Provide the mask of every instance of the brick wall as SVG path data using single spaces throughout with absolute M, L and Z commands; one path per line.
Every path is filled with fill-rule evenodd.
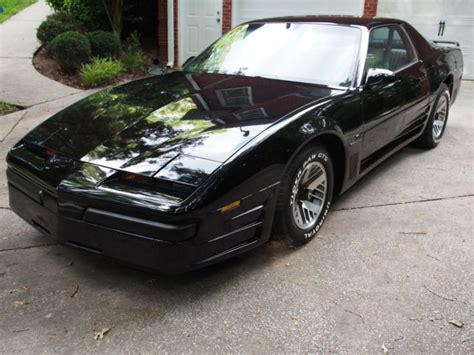
M 159 59 L 161 63 L 166 63 L 168 56 L 168 35 L 167 12 L 167 0 L 158 0 L 158 51 Z
M 369 17 L 371 18 L 376 16 L 378 0 L 365 0 L 364 8 L 364 12 L 363 17 Z
M 232 0 L 223 0 L 222 21 L 222 33 L 224 34 L 230 31 L 232 27 Z
M 167 0 L 157 0 L 158 2 L 158 50 L 160 62 L 163 64 L 166 64 L 168 60 L 168 15 Z M 175 66 L 178 59 L 178 39 L 179 41 L 178 32 L 178 0 L 174 0 L 174 44 Z
M 178 65 L 178 55 L 179 30 L 178 25 L 179 27 L 178 14 L 178 10 L 179 12 L 178 5 L 178 0 L 173 0 L 174 6 L 174 11 L 173 15 L 174 19 L 173 18 L 174 26 L 173 24 L 174 30 L 174 66 Z

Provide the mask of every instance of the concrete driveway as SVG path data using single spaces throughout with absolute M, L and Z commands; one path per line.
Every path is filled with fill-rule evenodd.
M 337 201 L 319 237 L 303 248 L 292 250 L 279 243 L 274 242 L 243 256 L 196 273 L 173 278 L 166 278 L 135 271 L 111 262 L 53 244 L 23 222 L 8 209 L 2 171 L 2 206 L 0 211 L 0 349 L 2 353 L 61 353 L 190 352 L 205 353 L 240 352 L 249 353 L 302 352 L 393 353 L 472 353 L 474 349 L 474 319 L 473 296 L 474 274 L 473 206 L 474 198 L 473 143 L 473 109 L 474 86 L 472 82 L 464 82 L 461 96 L 452 110 L 445 138 L 436 150 L 425 151 L 408 147 L 381 166 Z M 8 148 L 35 123 L 74 99 L 69 98 L 49 105 L 47 114 L 39 107 L 17 119 L 0 144 L 2 156 L 0 167 L 5 170 L 4 156 Z M 94 334 L 103 329 L 110 329 L 101 340 L 94 340 Z

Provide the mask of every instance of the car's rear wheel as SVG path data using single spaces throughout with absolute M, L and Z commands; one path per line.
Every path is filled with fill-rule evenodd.
M 319 145 L 312 145 L 302 151 L 291 163 L 283 177 L 280 188 L 275 219 L 275 231 L 279 236 L 295 246 L 304 244 L 313 239 L 320 229 L 328 213 L 332 197 L 334 181 L 333 167 L 330 155 L 324 147 Z
M 439 93 L 434 103 L 426 126 L 423 133 L 416 142 L 420 146 L 424 148 L 433 148 L 437 146 L 443 136 L 445 131 L 449 113 L 450 95 L 448 85 L 442 84 L 439 90 Z

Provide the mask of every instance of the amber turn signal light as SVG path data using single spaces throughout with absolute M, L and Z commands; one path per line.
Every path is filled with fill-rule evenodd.
M 230 211 L 240 206 L 241 202 L 240 200 L 237 200 L 219 209 L 219 210 L 221 213 L 225 213 Z

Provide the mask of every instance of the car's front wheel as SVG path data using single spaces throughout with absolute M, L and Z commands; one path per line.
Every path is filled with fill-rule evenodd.
M 327 216 L 332 198 L 334 179 L 334 171 L 330 155 L 324 147 L 319 145 L 312 145 L 301 152 L 292 162 L 285 173 L 280 186 L 275 222 L 276 233 L 293 245 L 301 245 L 311 240 L 319 231 Z

